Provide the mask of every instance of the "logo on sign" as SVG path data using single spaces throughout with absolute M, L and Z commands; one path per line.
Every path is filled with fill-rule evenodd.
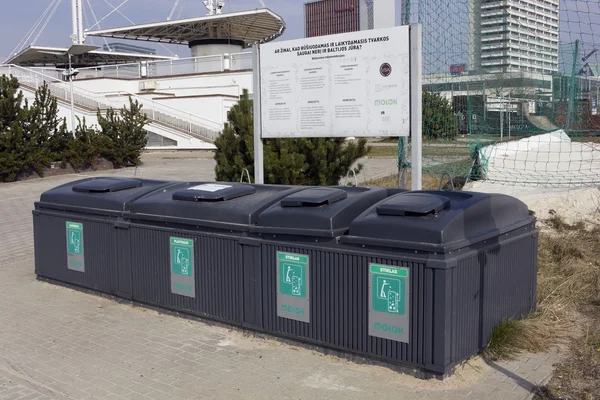
M 380 92 L 388 90 L 397 88 L 398 85 L 397 84 L 393 84 L 385 85 L 377 84 L 375 87 L 375 91 L 378 92 Z
M 193 247 L 194 243 L 192 239 L 170 237 L 171 269 L 171 293 L 194 298 L 195 294 L 194 254 Z
M 309 260 L 309 256 L 307 255 L 277 252 L 277 260 L 278 266 L 277 270 L 278 286 L 277 296 L 278 316 L 308 323 L 310 322 L 310 304 Z
M 375 106 L 388 106 L 397 105 L 398 103 L 398 99 L 394 99 L 390 98 L 392 99 L 375 100 Z
M 370 264 L 369 307 L 369 335 L 402 342 L 408 343 L 410 338 L 410 311 L 409 306 L 410 300 L 409 289 L 410 285 L 409 278 L 409 268 L 375 264 Z
M 281 293 L 286 295 L 304 298 L 306 297 L 305 282 L 305 274 L 304 265 L 291 263 L 283 263 L 281 271 Z
M 384 77 L 388 77 L 390 74 L 391 76 L 392 69 L 391 65 L 388 63 L 383 63 L 380 67 L 379 72 L 380 70 L 380 74 Z
M 84 259 L 84 250 L 83 227 L 82 223 L 66 222 L 67 256 L 67 268 L 73 270 L 80 272 L 85 272 Z

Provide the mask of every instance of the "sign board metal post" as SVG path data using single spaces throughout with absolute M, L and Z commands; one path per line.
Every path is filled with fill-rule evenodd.
M 261 93 L 260 53 L 260 44 L 256 44 L 252 47 L 253 73 L 253 106 L 254 128 L 254 179 L 256 184 L 264 184 L 264 161 L 262 136 Z
M 421 190 L 422 186 L 422 28 L 420 24 L 412 24 L 409 26 L 410 32 L 410 84 L 411 88 L 410 109 L 411 120 L 410 124 L 411 138 L 412 164 L 411 171 L 411 190 Z

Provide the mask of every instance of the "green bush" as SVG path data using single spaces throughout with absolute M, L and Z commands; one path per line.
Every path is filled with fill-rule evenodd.
M 67 130 L 63 122 L 62 126 L 57 117 L 57 109 L 56 100 L 51 98 L 48 88 L 45 84 L 36 92 L 34 101 L 31 107 L 24 98 L 22 92 L 18 91 L 20 85 L 15 77 L 0 76 L 0 181 L 13 181 L 24 175 L 28 175 L 35 172 L 42 175 L 46 167 L 54 160 L 50 147 L 50 140 L 53 135 L 62 133 Z
M 437 93 L 427 91 L 423 90 L 422 109 L 422 127 L 423 137 L 427 139 L 438 139 L 453 140 L 458 137 L 458 129 L 456 123 L 452 106 L 449 100 Z
M 99 132 L 92 128 L 87 126 L 85 118 L 83 120 L 79 120 L 78 126 L 75 130 L 74 135 L 69 137 L 67 152 L 67 162 L 77 171 L 84 170 L 93 167 L 96 161 L 100 158 L 103 151 L 103 143 L 102 138 Z
M 101 138 L 102 155 L 109 160 L 112 161 L 115 166 L 120 167 L 131 165 L 139 165 L 141 162 L 140 158 L 147 143 L 147 135 L 144 128 L 148 121 L 146 115 L 141 112 L 143 106 L 129 97 L 129 107 L 125 106 L 120 109 L 118 115 L 113 108 L 107 109 L 105 117 L 99 109 L 97 114 L 102 136 Z
M 319 185 L 337 185 L 340 179 L 358 159 L 365 156 L 368 151 L 365 138 L 352 142 L 347 142 L 342 138 L 301 138 L 299 139 L 264 139 L 264 163 L 265 183 L 276 184 Z M 239 181 L 244 168 L 249 170 L 251 177 L 254 173 L 253 104 L 248 95 L 248 91 L 244 90 L 241 98 L 228 114 L 228 121 L 223 132 L 215 142 L 217 149 L 215 154 L 216 166 L 215 170 L 217 181 Z M 363 167 L 359 164 L 356 169 L 358 173 Z
M 59 119 L 57 102 L 45 84 L 36 91 L 34 100 L 30 106 L 19 89 L 17 78 L 0 76 L 0 181 L 13 181 L 33 173 L 41 175 L 52 162 L 60 162 L 64 168 L 69 164 L 76 170 L 91 168 L 99 157 L 105 157 L 110 160 L 117 166 L 125 166 L 129 164 L 139 164 L 141 155 L 147 143 L 146 133 L 144 129 L 147 119 L 141 112 L 141 105 L 131 100 L 128 107 L 124 107 L 117 113 L 112 109 L 107 110 L 104 117 L 98 110 L 98 116 L 102 132 L 87 126 L 85 119 L 80 120 L 73 133 L 68 131 L 64 119 Z

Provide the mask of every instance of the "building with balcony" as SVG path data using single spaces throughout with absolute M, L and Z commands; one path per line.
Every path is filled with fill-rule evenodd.
M 558 71 L 559 17 L 559 0 L 470 0 L 470 65 L 472 70 L 490 73 L 520 71 L 551 74 Z

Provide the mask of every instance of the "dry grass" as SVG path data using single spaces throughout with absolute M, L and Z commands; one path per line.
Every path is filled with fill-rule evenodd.
M 557 365 L 553 377 L 549 383 L 545 386 L 536 388 L 535 393 L 535 399 L 551 400 L 558 399 L 589 400 L 597 399 L 600 392 L 600 325 L 600 318 L 597 318 L 595 329 L 589 329 L 580 337 L 574 340 L 571 344 L 569 357 L 565 360 Z
M 444 157 L 459 156 L 467 158 L 469 157 L 469 151 L 468 147 L 462 147 L 450 146 L 446 147 L 442 146 L 428 146 L 424 143 L 422 150 L 423 157 L 428 158 L 435 158 L 436 156 L 440 158 Z M 398 153 L 398 150 L 396 146 L 371 146 L 367 156 L 372 157 L 397 157 Z M 408 154 L 409 159 L 411 157 L 410 150 Z
M 398 175 L 394 174 L 387 177 L 366 181 L 365 186 L 369 186 L 391 188 L 398 188 Z M 422 190 L 438 190 L 440 186 L 440 176 L 431 175 L 427 174 L 423 174 L 422 179 Z M 465 179 L 461 177 L 453 178 L 455 190 L 461 190 L 465 183 Z M 443 184 L 442 189 L 446 190 L 450 189 L 449 178 L 445 177 Z M 407 178 L 407 188 L 411 188 L 411 175 L 409 171 Z
M 540 352 L 547 349 L 547 345 L 555 338 L 549 333 L 552 329 L 551 323 L 543 318 L 538 318 L 534 315 L 520 320 L 508 320 L 504 321 L 495 327 L 487 347 L 484 351 L 484 356 L 494 360 L 501 360 L 512 359 L 523 351 L 536 352 Z
M 600 261 L 597 256 L 600 248 L 600 228 L 586 230 L 582 224 L 570 225 L 562 223 L 560 229 L 540 236 L 538 276 L 538 306 L 540 311 L 557 320 L 574 312 L 585 312 L 588 306 L 600 303 Z
M 486 351 L 487 355 L 496 358 L 509 358 L 521 351 L 537 352 L 561 341 L 570 344 L 571 351 L 565 360 L 559 364 L 553 378 L 548 385 L 536 389 L 537 399 L 592 399 L 594 394 L 600 393 L 600 261 L 597 256 L 600 245 L 600 228 L 586 230 L 583 223 L 568 225 L 559 216 L 555 215 L 544 222 L 552 230 L 540 234 L 538 263 L 537 312 L 524 319 L 503 323 L 497 327 Z

